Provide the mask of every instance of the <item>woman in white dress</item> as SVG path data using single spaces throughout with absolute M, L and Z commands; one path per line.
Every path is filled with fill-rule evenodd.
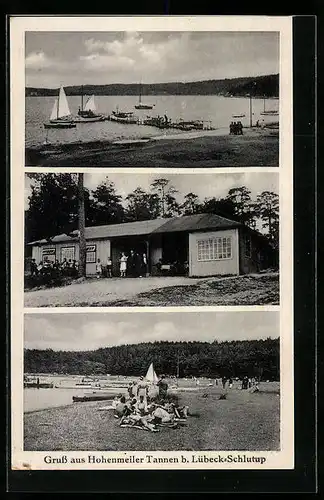
M 124 252 L 122 252 L 120 260 L 120 277 L 126 277 L 127 263 L 127 257 Z

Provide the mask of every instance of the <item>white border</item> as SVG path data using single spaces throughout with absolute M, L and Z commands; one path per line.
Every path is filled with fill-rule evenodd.
M 12 334 L 11 338 L 12 366 L 11 370 L 12 404 L 11 434 L 12 442 L 12 469 L 27 470 L 53 469 L 57 470 L 86 469 L 221 469 L 288 469 L 294 468 L 293 355 L 293 221 L 292 189 L 293 175 L 292 150 L 292 17 L 240 16 L 200 16 L 110 17 L 40 17 L 12 16 L 10 20 L 10 59 L 11 123 L 10 127 L 11 143 L 11 322 Z M 280 292 L 281 306 L 209 307 L 189 308 L 200 312 L 213 310 L 217 311 L 280 310 L 281 388 L 281 452 L 275 452 L 200 452 L 204 455 L 225 457 L 229 455 L 266 456 L 265 464 L 220 462 L 197 464 L 128 464 L 121 466 L 110 464 L 88 465 L 44 464 L 45 452 L 23 452 L 23 391 L 21 382 L 23 377 L 23 286 L 24 264 L 23 254 L 24 242 L 24 172 L 50 171 L 43 168 L 24 168 L 25 112 L 25 73 L 24 58 L 25 31 L 135 31 L 280 31 L 280 137 L 279 168 L 266 168 L 178 169 L 154 169 L 154 172 L 190 174 L 214 173 L 269 172 L 279 172 L 280 218 Z M 158 310 L 162 308 L 73 308 L 34 308 L 25 310 L 27 314 L 42 313 L 56 314 L 60 313 L 141 312 Z M 135 455 L 139 457 L 147 452 L 50 452 L 51 457 L 69 456 L 86 456 L 90 453 L 110 457 Z M 150 452 L 149 455 L 174 457 L 194 454 L 193 452 Z M 163 308 L 164 313 L 188 311 L 188 308 Z M 81 168 L 77 171 L 95 173 L 93 168 Z M 130 173 L 130 169 L 108 169 L 112 171 Z M 51 170 L 58 173 L 72 170 L 56 168 Z M 136 169 L 137 174 L 146 172 L 150 169 Z M 97 168 L 97 172 L 109 172 L 105 169 Z

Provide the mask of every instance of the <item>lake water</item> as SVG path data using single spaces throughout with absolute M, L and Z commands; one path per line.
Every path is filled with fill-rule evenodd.
M 72 397 L 76 395 L 80 396 L 94 391 L 97 389 L 81 388 L 64 388 L 67 386 L 72 386 L 79 382 L 82 377 L 74 376 L 43 376 L 39 376 L 41 382 L 53 382 L 56 387 L 44 389 L 40 388 L 24 388 L 24 412 L 28 412 L 37 410 L 68 405 L 73 403 Z M 108 384 L 107 391 L 118 394 L 127 392 L 125 387 L 118 388 L 118 384 L 125 386 L 130 382 L 139 378 L 137 377 L 126 377 L 108 376 L 99 380 L 100 384 Z M 196 387 L 195 381 L 191 379 L 179 379 L 178 383 L 180 387 L 192 388 Z M 200 387 L 206 386 L 210 383 L 209 379 L 200 379 Z M 170 379 L 169 384 L 171 388 L 173 384 Z
M 141 117 L 163 115 L 165 114 L 174 121 L 181 119 L 186 120 L 203 120 L 210 123 L 213 128 L 220 129 L 225 128 L 227 133 L 230 122 L 240 120 L 244 126 L 249 126 L 250 106 L 250 98 L 229 98 L 218 96 L 143 96 L 143 102 L 156 105 L 152 110 L 135 110 L 134 106 L 137 102 L 136 96 L 95 96 L 97 112 L 107 115 L 118 107 L 119 111 L 134 111 L 135 116 Z M 26 146 L 30 147 L 42 144 L 46 141 L 50 143 L 61 143 L 88 142 L 100 140 L 107 141 L 125 139 L 145 138 L 163 135 L 174 134 L 177 130 L 171 129 L 162 131 L 154 127 L 134 124 L 123 124 L 107 121 L 92 123 L 77 123 L 76 128 L 59 130 L 60 129 L 44 129 L 44 123 L 48 122 L 54 102 L 55 97 L 26 97 Z M 278 116 L 260 116 L 264 108 L 264 99 L 252 99 L 253 124 L 264 119 L 265 123 L 278 121 Z M 77 115 L 81 100 L 79 96 L 68 96 L 69 107 L 72 115 Z M 279 109 L 279 99 L 268 99 L 265 104 L 267 110 Z M 244 118 L 234 119 L 232 114 L 245 114 Z
M 72 397 L 76 395 L 81 396 L 87 393 L 94 391 L 98 389 L 80 388 L 66 388 L 80 382 L 82 377 L 72 376 L 67 377 L 57 376 L 43 376 L 39 376 L 41 382 L 53 382 L 55 387 L 53 388 L 24 388 L 24 411 L 26 412 L 55 407 L 73 404 Z M 124 377 L 107 377 L 104 379 L 100 380 L 100 383 L 111 384 L 121 383 L 122 385 L 126 384 Z M 106 389 L 110 392 L 117 394 L 123 392 L 125 390 L 114 387 L 110 387 Z

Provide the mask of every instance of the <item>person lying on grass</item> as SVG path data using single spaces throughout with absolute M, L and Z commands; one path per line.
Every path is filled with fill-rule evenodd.
M 156 405 L 157 407 L 162 409 L 168 412 L 169 414 L 174 415 L 174 418 L 179 419 L 187 419 L 187 418 L 189 414 L 189 407 L 184 405 L 185 406 L 180 406 L 172 402 L 162 401 L 160 403 Z
M 135 408 L 133 408 L 133 409 L 129 414 L 128 412 L 122 416 L 120 422 L 120 426 L 130 426 L 142 427 L 151 431 L 152 432 L 158 432 L 158 430 L 155 425 L 154 420 L 150 415 L 146 416 L 142 415 L 141 414 L 137 412 Z

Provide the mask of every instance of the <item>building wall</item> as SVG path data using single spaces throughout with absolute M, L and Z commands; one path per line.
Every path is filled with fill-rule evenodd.
M 230 229 L 228 230 L 205 232 L 197 232 L 189 234 L 189 276 L 206 276 L 239 274 L 239 238 L 237 229 Z M 216 238 L 226 238 L 231 237 L 231 257 L 223 259 L 203 261 L 198 261 L 198 241 Z
M 79 260 L 79 244 L 76 240 L 75 242 L 55 243 L 56 244 L 51 243 L 41 246 L 32 246 L 32 256 L 36 261 L 37 265 L 40 261 L 44 260 L 45 254 L 43 250 L 55 248 L 55 253 L 53 257 L 61 262 L 63 261 L 64 257 L 73 259 L 77 261 Z M 95 250 L 91 255 L 93 262 L 86 262 L 86 271 L 87 275 L 94 275 L 96 272 L 96 262 L 99 257 L 101 261 L 106 266 L 107 257 L 110 255 L 110 240 L 107 239 L 103 240 L 87 240 L 86 244 L 88 248 L 94 246 Z
M 240 273 L 244 274 L 260 272 L 262 270 L 271 267 L 273 264 L 273 252 L 264 241 L 243 229 L 241 229 L 239 237 L 240 243 Z

